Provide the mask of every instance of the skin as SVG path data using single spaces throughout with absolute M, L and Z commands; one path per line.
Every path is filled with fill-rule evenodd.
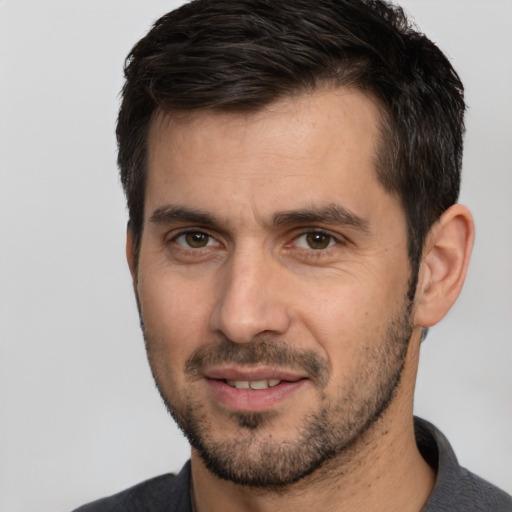
M 414 440 L 412 411 L 421 329 L 439 321 L 455 300 L 462 287 L 473 239 L 472 215 L 459 204 L 448 210 L 433 228 L 425 244 L 415 304 L 407 317 L 411 324 L 409 348 L 402 362 L 396 354 L 386 359 L 382 355 L 393 343 L 386 334 L 391 322 L 405 316 L 405 297 L 410 279 L 405 218 L 398 198 L 386 192 L 376 178 L 374 164 L 378 143 L 379 110 L 373 99 L 354 89 L 328 89 L 278 102 L 255 114 L 196 113 L 172 117 L 159 115 L 152 124 L 148 140 L 149 152 L 144 229 L 138 262 L 134 262 L 132 236 L 128 231 L 127 255 L 144 325 L 150 364 L 161 393 L 179 417 L 191 403 L 213 443 L 224 444 L 236 440 L 245 448 L 236 454 L 256 465 L 267 447 L 298 441 L 312 414 L 345 402 L 356 408 L 341 408 L 331 416 L 343 425 L 369 395 L 373 398 L 394 369 L 403 368 L 391 402 L 375 422 L 354 427 L 350 445 L 311 474 L 282 488 L 255 489 L 219 478 L 208 469 L 196 450 L 192 449 L 193 494 L 197 511 L 284 510 L 420 510 L 434 486 L 435 473 L 421 458 Z M 253 364 L 211 362 L 187 373 L 187 363 L 201 350 L 210 351 L 227 340 L 240 351 L 268 342 L 315 355 L 325 366 L 325 380 L 300 369 L 261 362 Z M 227 399 L 212 382 L 227 372 L 238 380 L 254 380 L 287 370 L 302 380 L 282 396 L 262 392 L 263 400 L 227 389 Z M 240 415 L 257 411 L 266 419 L 254 429 L 240 423 Z M 332 204 L 351 214 L 333 222 L 324 213 Z M 282 213 L 321 211 L 324 215 L 313 221 Z M 176 214 L 176 207 L 209 215 L 208 220 Z

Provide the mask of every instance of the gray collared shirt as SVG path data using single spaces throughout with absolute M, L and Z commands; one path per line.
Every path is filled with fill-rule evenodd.
M 431 495 L 421 512 L 512 512 L 512 497 L 503 491 L 460 466 L 451 446 L 443 434 L 430 423 L 419 418 L 415 418 L 415 431 L 417 444 L 423 457 L 437 472 L 436 482 Z M 190 496 L 190 460 L 185 465 L 178 475 L 167 474 L 150 479 L 111 497 L 104 498 L 79 508 L 74 512 L 193 512 Z

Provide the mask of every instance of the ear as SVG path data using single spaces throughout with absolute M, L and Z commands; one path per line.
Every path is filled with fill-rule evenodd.
M 415 306 L 415 323 L 423 327 L 429 327 L 439 322 L 446 314 L 455 302 L 461 291 L 466 275 L 474 240 L 474 223 L 471 213 L 465 206 L 457 204 L 450 207 L 432 227 L 427 237 L 420 267 Z
M 137 266 L 135 250 L 135 244 L 133 231 L 130 225 L 129 221 L 127 225 L 126 240 L 126 257 L 129 268 L 131 274 L 134 287 L 136 287 L 137 279 Z

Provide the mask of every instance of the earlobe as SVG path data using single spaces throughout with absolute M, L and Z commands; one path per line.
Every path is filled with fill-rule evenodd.
M 471 213 L 465 206 L 457 204 L 445 211 L 439 220 L 432 227 L 426 241 L 421 266 L 416 296 L 415 323 L 423 327 L 429 327 L 437 323 L 445 316 L 456 300 L 462 288 L 466 275 L 474 240 L 474 223 Z

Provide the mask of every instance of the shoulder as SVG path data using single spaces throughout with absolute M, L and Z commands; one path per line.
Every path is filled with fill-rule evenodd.
M 445 436 L 433 425 L 419 418 L 415 418 L 415 431 L 418 447 L 423 457 L 437 472 L 436 482 L 431 495 L 421 512 L 512 512 L 512 498 L 505 492 L 459 465 L 453 450 Z
M 189 483 L 190 475 L 188 463 L 177 476 L 170 473 L 152 478 L 111 496 L 103 498 L 82 506 L 73 512 L 190 512 Z
M 461 468 L 460 495 L 459 493 L 461 503 L 465 503 L 467 507 L 474 507 L 466 509 L 481 512 L 493 511 L 494 512 L 512 512 L 512 497 L 502 490 L 487 481 L 464 468 Z

